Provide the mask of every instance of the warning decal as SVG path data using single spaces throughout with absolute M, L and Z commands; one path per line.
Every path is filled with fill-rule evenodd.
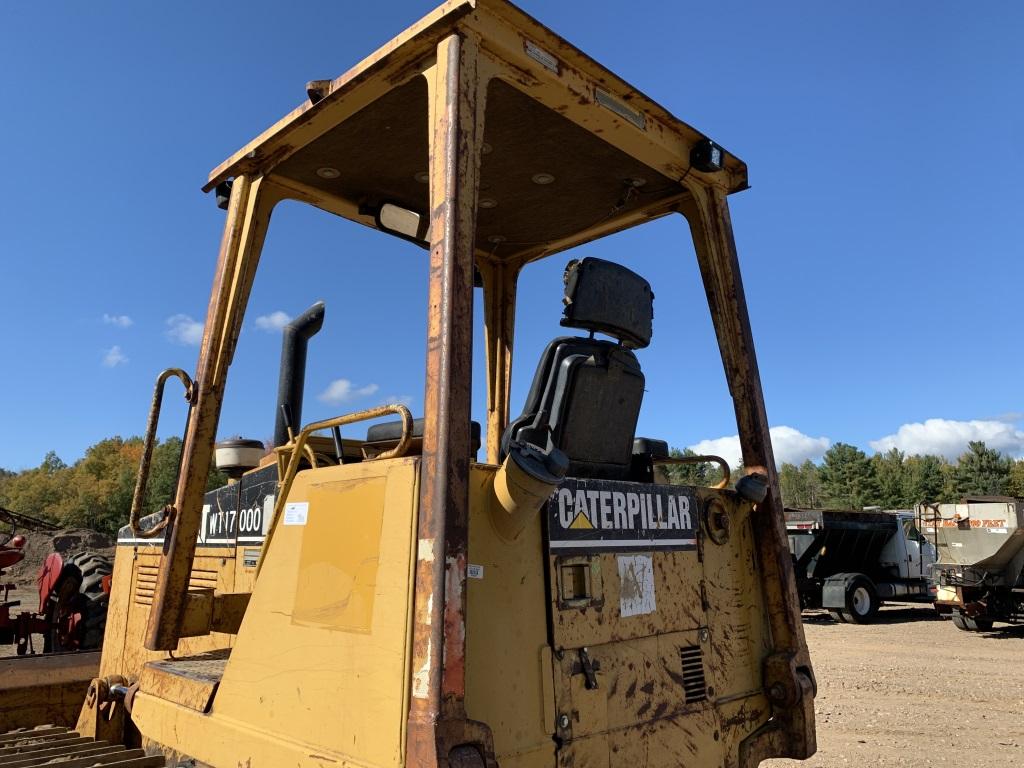
M 550 498 L 547 505 L 549 546 L 552 553 L 584 552 L 601 550 L 638 551 L 656 549 L 692 549 L 696 547 L 697 500 L 692 491 L 684 487 L 653 485 L 601 480 L 567 479 Z
M 655 612 L 656 606 L 652 559 L 650 555 L 621 555 L 617 557 L 620 582 L 620 616 L 625 617 L 647 614 Z

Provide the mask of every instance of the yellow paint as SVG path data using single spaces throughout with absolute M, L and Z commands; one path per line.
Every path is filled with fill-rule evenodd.
M 573 529 L 594 529 L 588 517 L 581 512 L 576 515 L 569 527 Z
M 483 579 L 467 579 L 466 676 L 466 710 L 469 718 L 487 723 L 493 731 L 497 759 L 500 765 L 553 765 L 552 720 L 544 717 L 551 705 L 545 701 L 545 674 L 550 678 L 550 652 L 546 636 L 547 597 L 544 581 L 545 558 L 541 530 L 541 511 L 537 509 L 514 542 L 501 538 L 490 523 L 490 506 L 499 504 L 489 491 L 496 467 L 474 465 L 470 477 L 469 561 L 483 566 Z
M 413 563 L 419 459 L 410 458 L 328 467 L 297 474 L 288 500 L 309 502 L 306 525 L 284 525 L 284 515 L 274 523 L 277 528 L 209 715 L 174 705 L 145 690 L 137 699 L 133 718 L 144 734 L 213 766 L 303 766 L 347 764 L 401 766 L 409 679 L 410 573 Z
M 309 521 L 303 534 L 292 618 L 293 622 L 315 627 L 363 632 L 371 631 L 384 509 L 380 502 L 386 483 L 385 477 L 367 480 L 362 479 L 338 482 L 319 482 L 310 486 L 306 497 L 310 507 Z M 336 508 L 338 494 L 344 494 L 347 514 Z M 345 545 L 339 546 L 338 516 L 346 521 L 340 536 Z

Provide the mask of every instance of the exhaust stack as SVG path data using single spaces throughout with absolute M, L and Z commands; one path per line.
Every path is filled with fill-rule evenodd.
M 283 445 L 289 441 L 288 430 L 289 425 L 296 432 L 300 429 L 308 342 L 322 328 L 325 310 L 325 303 L 320 300 L 284 327 L 283 332 L 279 383 L 274 434 L 274 448 Z

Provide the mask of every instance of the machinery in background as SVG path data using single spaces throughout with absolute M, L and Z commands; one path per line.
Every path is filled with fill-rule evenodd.
M 872 621 L 884 600 L 929 602 L 934 598 L 929 583 L 930 568 L 935 559 L 935 548 L 918 529 L 915 513 L 906 511 L 885 512 L 881 511 L 819 510 L 786 508 L 785 514 L 788 539 L 795 566 L 797 586 L 804 609 L 826 608 L 835 620 L 860 624 Z
M 21 600 L 11 600 L 10 595 L 17 585 L 0 581 L 3 598 L 0 602 L 0 645 L 15 644 L 17 655 L 85 650 L 100 648 L 104 634 L 113 562 L 109 556 L 90 551 L 67 554 L 51 552 L 42 565 L 37 579 L 39 603 L 36 611 L 22 610 Z M 26 538 L 16 530 L 55 531 L 56 526 L 36 518 L 0 508 L 0 521 L 10 528 L 9 532 L 0 534 L 0 579 L 4 578 L 4 571 L 23 561 Z M 33 638 L 42 635 L 43 646 L 37 649 Z
M 936 595 L 935 607 L 942 615 L 948 615 L 959 629 L 967 631 L 988 631 L 995 622 L 1024 624 L 1024 502 L 1010 497 L 970 497 L 957 504 L 922 504 L 918 509 L 925 534 L 931 536 L 938 553 L 932 577 Z

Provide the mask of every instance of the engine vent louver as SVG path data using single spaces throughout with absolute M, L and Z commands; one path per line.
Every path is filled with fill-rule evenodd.
M 139 565 L 136 577 L 134 600 L 135 604 L 148 606 L 152 604 L 159 573 L 159 565 Z M 189 589 L 215 589 L 217 585 L 217 572 L 212 570 L 193 569 L 190 575 Z
M 682 668 L 682 676 L 685 699 L 686 704 L 701 702 L 707 700 L 707 691 L 703 666 L 702 651 L 701 646 L 689 646 L 680 648 L 680 653 Z

